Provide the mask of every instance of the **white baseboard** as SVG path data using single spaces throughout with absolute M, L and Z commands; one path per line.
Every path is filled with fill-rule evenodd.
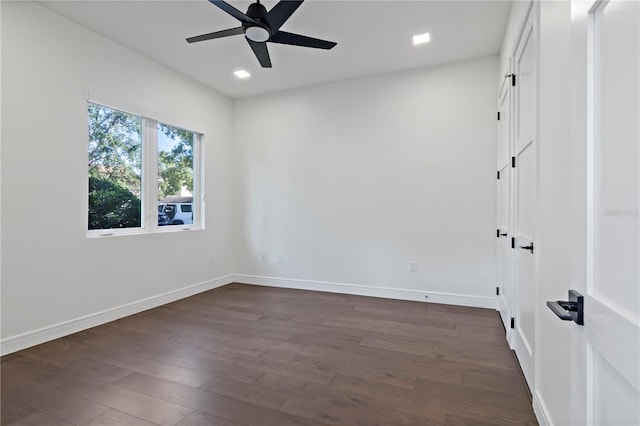
M 534 413 L 537 419 L 540 426 L 548 426 L 554 424 L 550 420 L 549 414 L 545 404 L 543 400 L 536 390 L 533 400 L 533 405 Z
M 46 327 L 19 335 L 6 338 L 0 341 L 0 355 L 5 355 L 33 346 L 78 332 L 137 313 L 219 287 L 233 282 L 234 276 L 228 275 L 219 278 L 137 301 L 89 315 Z
M 338 293 L 403 300 L 429 302 L 434 303 L 495 309 L 496 301 L 494 297 L 487 297 L 439 292 L 413 290 L 351 284 L 283 278 L 237 274 L 233 276 L 235 282 L 257 285 L 296 289 Z

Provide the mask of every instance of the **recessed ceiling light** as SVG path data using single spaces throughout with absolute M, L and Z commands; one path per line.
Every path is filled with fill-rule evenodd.
M 427 43 L 430 41 L 430 33 L 425 33 L 421 34 L 415 35 L 413 37 L 413 44 L 416 45 Z
M 251 76 L 251 74 L 247 72 L 248 71 L 241 69 L 243 70 L 240 70 L 234 71 L 234 75 L 238 78 L 243 79 L 245 79 Z

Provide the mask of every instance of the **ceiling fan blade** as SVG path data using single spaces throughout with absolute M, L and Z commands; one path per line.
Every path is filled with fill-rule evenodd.
M 256 21 L 237 9 L 222 0 L 209 0 L 209 2 L 213 4 L 227 13 L 240 21 L 240 22 L 248 24 L 259 25 L 257 21 Z
M 272 33 L 276 33 L 280 28 L 303 2 L 305 0 L 282 0 L 278 3 L 268 12 L 267 17 L 270 28 Z
M 251 47 L 255 55 L 263 68 L 270 68 L 272 67 L 270 58 L 267 47 L 266 42 L 255 42 L 247 39 L 247 41 Z
M 336 46 L 337 43 L 314 38 L 306 36 L 282 31 L 278 31 L 267 41 L 275 43 L 315 48 L 326 49 L 330 49 Z
M 214 39 L 236 35 L 244 34 L 244 27 L 236 27 L 238 28 L 233 28 L 205 34 L 187 38 L 186 40 L 188 43 L 192 43 L 197 42 Z

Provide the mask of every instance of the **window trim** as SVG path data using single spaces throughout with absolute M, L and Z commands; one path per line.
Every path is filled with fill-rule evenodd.
M 103 102 L 87 99 L 85 115 L 88 130 L 89 125 L 87 111 L 90 104 L 114 110 L 137 117 L 142 118 L 142 133 L 141 196 L 141 226 L 134 228 L 87 229 L 87 220 L 84 224 L 87 238 L 94 238 L 167 233 L 205 229 L 204 212 L 205 193 L 204 188 L 204 164 L 203 157 L 204 149 L 203 145 L 204 137 L 203 133 L 129 111 L 129 110 L 111 106 Z M 193 134 L 193 196 L 192 207 L 194 220 L 192 224 L 163 226 L 158 226 L 157 220 L 158 208 L 158 124 L 185 130 Z M 89 190 L 87 185 L 85 193 L 85 206 L 87 210 L 85 218 L 88 218 Z M 88 149 L 88 139 L 84 149 Z

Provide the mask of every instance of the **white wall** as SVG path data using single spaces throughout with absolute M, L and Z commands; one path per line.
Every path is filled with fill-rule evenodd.
M 2 2 L 2 306 L 2 339 L 4 352 L 84 326 L 130 312 L 126 309 L 96 318 L 97 313 L 199 284 L 198 291 L 224 282 L 233 269 L 232 197 L 230 180 L 232 151 L 232 104 L 231 100 L 31 2 Z M 87 124 L 86 111 L 87 91 L 110 100 L 117 106 L 204 133 L 206 162 L 206 230 L 95 239 L 86 239 L 87 170 L 86 165 Z M 38 334 L 37 330 L 91 315 L 94 319 Z M 216 255 L 216 265 L 209 266 L 210 254 Z
M 421 300 L 428 294 L 431 301 L 494 307 L 495 287 L 495 204 L 496 76 L 498 72 L 497 56 L 441 66 L 314 87 L 236 101 L 234 107 L 236 155 L 236 269 L 239 281 Z M 417 261 L 418 273 L 409 273 L 409 261 Z M 276 254 L 283 253 L 283 263 L 277 263 Z

